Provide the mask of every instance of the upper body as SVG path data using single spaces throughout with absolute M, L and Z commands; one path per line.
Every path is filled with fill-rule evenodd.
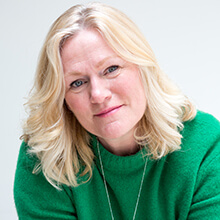
M 183 136 L 181 150 L 172 153 L 156 161 L 147 156 L 148 160 L 142 190 L 136 216 L 136 219 L 177 219 L 181 220 L 186 219 L 219 219 L 220 213 L 220 186 L 219 188 L 220 177 L 219 173 L 220 167 L 220 124 L 213 116 L 200 112 L 198 112 L 194 120 L 184 123 Z M 95 153 L 95 157 L 93 165 L 93 176 L 89 182 L 82 184 L 77 187 L 68 187 L 63 185 L 61 191 L 56 189 L 48 183 L 43 174 L 31 174 L 37 159 L 27 154 L 27 146 L 24 142 L 21 147 L 17 168 L 15 182 L 15 201 L 20 219 L 111 219 L 108 202 L 102 175 L 97 148 L 97 141 L 94 137 L 91 141 L 91 146 Z M 132 219 L 144 166 L 146 157 L 144 157 L 140 151 L 134 155 L 124 157 L 112 154 L 100 145 L 100 149 L 108 187 L 115 219 Z
M 122 13 L 112 7 L 97 3 L 93 3 L 86 6 L 78 5 L 69 9 L 54 22 L 47 36 L 42 49 L 36 73 L 35 83 L 27 104 L 28 116 L 23 128 L 23 141 L 18 162 L 14 187 L 15 201 L 19 217 L 25 219 L 75 219 L 169 219 L 204 218 L 219 216 L 219 174 L 219 122 L 210 116 L 197 111 L 193 104 L 161 70 L 149 45 L 134 23 Z

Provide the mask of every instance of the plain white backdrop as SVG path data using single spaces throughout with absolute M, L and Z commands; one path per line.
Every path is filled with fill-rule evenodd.
M 133 0 L 129 1 L 125 0 L 102 0 L 99 1 L 113 6 L 125 12 L 139 27 L 146 37 L 154 51 L 161 67 L 180 87 L 184 92 L 188 96 L 195 102 L 198 108 L 212 114 L 220 120 L 220 105 L 219 101 L 220 89 L 220 12 L 220 0 L 186 0 L 182 1 L 172 0 Z M 0 150 L 1 159 L 0 164 L 1 181 L 0 182 L 0 219 L 17 219 L 13 198 L 13 183 L 16 164 L 20 143 L 19 136 L 22 134 L 21 125 L 22 120 L 25 116 L 23 105 L 33 82 L 38 55 L 49 27 L 56 18 L 67 9 L 73 5 L 81 3 L 86 3 L 90 1 L 62 0 L 0 0 L 0 25 L 1 31 L 0 38 L 1 50 L 0 54 L 1 70 L 0 90 L 1 104 L 1 116 L 0 131 L 2 144 Z

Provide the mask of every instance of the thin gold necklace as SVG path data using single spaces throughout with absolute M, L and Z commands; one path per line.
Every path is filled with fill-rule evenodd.
M 99 142 L 97 138 L 97 146 L 99 158 L 101 167 L 101 171 L 103 176 L 103 180 L 104 184 L 107 197 L 110 211 L 111 216 L 112 220 L 114 220 L 114 216 L 113 214 L 112 207 L 109 194 L 107 185 L 104 171 L 101 155 L 99 146 Z M 134 212 L 133 217 L 132 219 L 135 220 L 137 210 L 138 206 L 141 193 L 144 179 L 145 174 L 146 170 L 147 162 L 147 158 L 146 160 L 143 173 L 140 186 L 139 191 L 137 198 L 137 199 Z

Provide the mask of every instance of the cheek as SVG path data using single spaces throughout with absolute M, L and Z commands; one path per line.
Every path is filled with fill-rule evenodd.
M 85 106 L 88 106 L 85 103 L 85 99 L 83 98 L 77 97 L 75 97 L 79 95 L 77 95 L 69 93 L 70 94 L 66 94 L 65 99 L 66 103 L 68 107 L 76 116 L 81 112 L 81 114 L 84 110 L 85 112 Z
M 127 92 L 125 93 L 130 94 L 130 96 L 134 98 L 134 97 L 138 99 L 136 100 L 143 99 L 144 96 L 145 98 L 145 94 L 143 84 L 138 71 L 136 70 L 137 71 L 133 71 L 129 73 L 128 72 L 126 79 L 121 87 L 123 91 L 124 90 L 127 90 L 123 92 Z
M 140 77 L 136 77 L 132 80 L 134 81 L 129 81 L 131 82 L 130 89 L 130 95 L 131 99 L 130 100 L 133 107 L 135 109 L 139 112 L 140 110 L 141 114 L 146 110 L 147 104 L 147 100 L 144 88 L 141 80 Z

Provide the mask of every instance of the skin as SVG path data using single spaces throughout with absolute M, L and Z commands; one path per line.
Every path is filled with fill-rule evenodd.
M 82 30 L 71 38 L 66 41 L 62 49 L 61 55 L 64 72 L 65 86 L 65 100 L 69 108 L 74 114 L 83 127 L 92 134 L 96 135 L 105 148 L 114 154 L 123 156 L 132 154 L 137 152 L 138 148 L 133 135 L 137 124 L 144 114 L 146 107 L 146 99 L 138 68 L 135 64 L 130 63 L 124 60 L 115 53 L 108 45 L 101 35 L 95 30 Z

